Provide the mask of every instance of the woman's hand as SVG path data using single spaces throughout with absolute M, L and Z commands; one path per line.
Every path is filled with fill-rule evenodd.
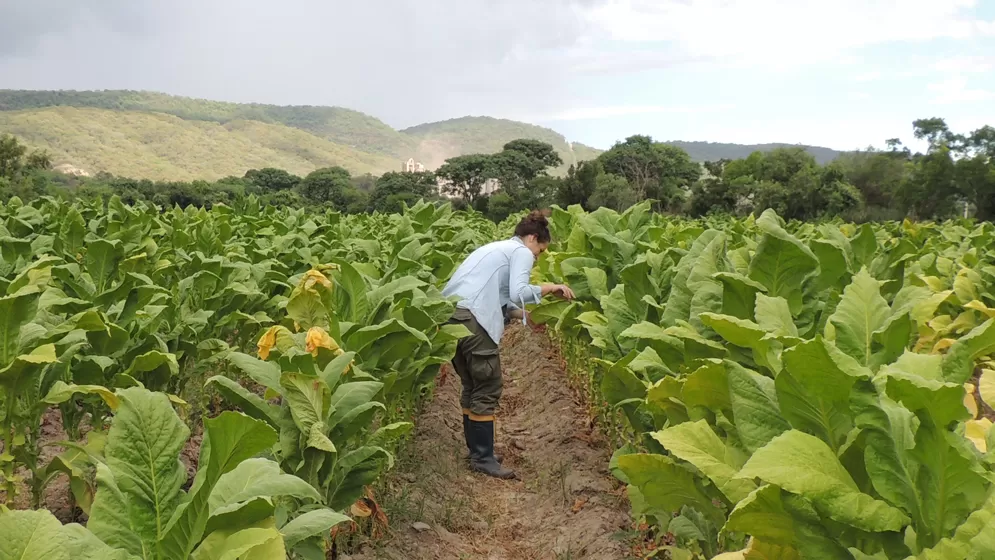
M 544 284 L 541 286 L 542 296 L 550 295 L 551 294 L 564 299 L 570 300 L 574 299 L 575 295 L 573 291 L 568 286 L 561 284 Z
M 566 285 L 561 284 L 553 286 L 551 293 L 557 296 L 567 300 L 571 300 L 575 298 L 574 292 Z

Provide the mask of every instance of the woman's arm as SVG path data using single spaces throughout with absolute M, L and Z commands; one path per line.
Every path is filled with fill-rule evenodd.
M 509 295 L 512 302 L 519 307 L 528 304 L 538 304 L 546 293 L 542 287 L 529 284 L 531 269 L 534 263 L 534 257 L 530 251 L 524 247 L 513 251 L 510 257 Z
M 510 259 L 510 277 L 509 286 L 510 298 L 516 307 L 525 304 L 538 304 L 544 296 L 551 294 L 570 300 L 575 297 L 571 289 L 565 285 L 559 284 L 545 284 L 538 286 L 529 284 L 531 269 L 534 263 L 534 257 L 530 251 L 520 249 L 513 252 Z

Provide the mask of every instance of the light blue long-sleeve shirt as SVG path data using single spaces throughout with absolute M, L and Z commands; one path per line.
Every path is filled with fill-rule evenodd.
M 526 304 L 538 304 L 543 297 L 539 286 L 529 284 L 530 273 L 536 258 L 519 237 L 509 239 L 490 243 L 479 248 L 470 254 L 456 270 L 443 290 L 443 296 L 459 296 L 457 306 L 468 310 L 495 343 L 499 343 L 505 327 L 503 307 L 523 309 Z

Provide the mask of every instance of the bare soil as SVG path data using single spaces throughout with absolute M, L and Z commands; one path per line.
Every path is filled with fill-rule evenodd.
M 504 481 L 469 471 L 459 403 L 460 381 L 445 368 L 438 381 L 434 398 L 417 418 L 414 439 L 406 445 L 401 461 L 376 497 L 389 519 L 389 536 L 356 554 L 339 558 L 409 560 L 477 559 L 488 560 L 590 559 L 605 560 L 628 558 L 625 537 L 630 524 L 624 490 L 608 473 L 609 449 L 569 385 L 561 360 L 546 337 L 521 327 L 512 327 L 501 342 L 504 389 L 497 418 L 497 451 L 504 454 L 504 464 L 517 472 L 517 480 Z

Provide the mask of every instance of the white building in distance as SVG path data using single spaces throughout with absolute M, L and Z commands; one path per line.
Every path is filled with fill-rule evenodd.
M 402 166 L 402 172 L 425 172 L 426 170 L 424 165 L 420 162 L 415 162 L 414 158 L 409 158 Z

